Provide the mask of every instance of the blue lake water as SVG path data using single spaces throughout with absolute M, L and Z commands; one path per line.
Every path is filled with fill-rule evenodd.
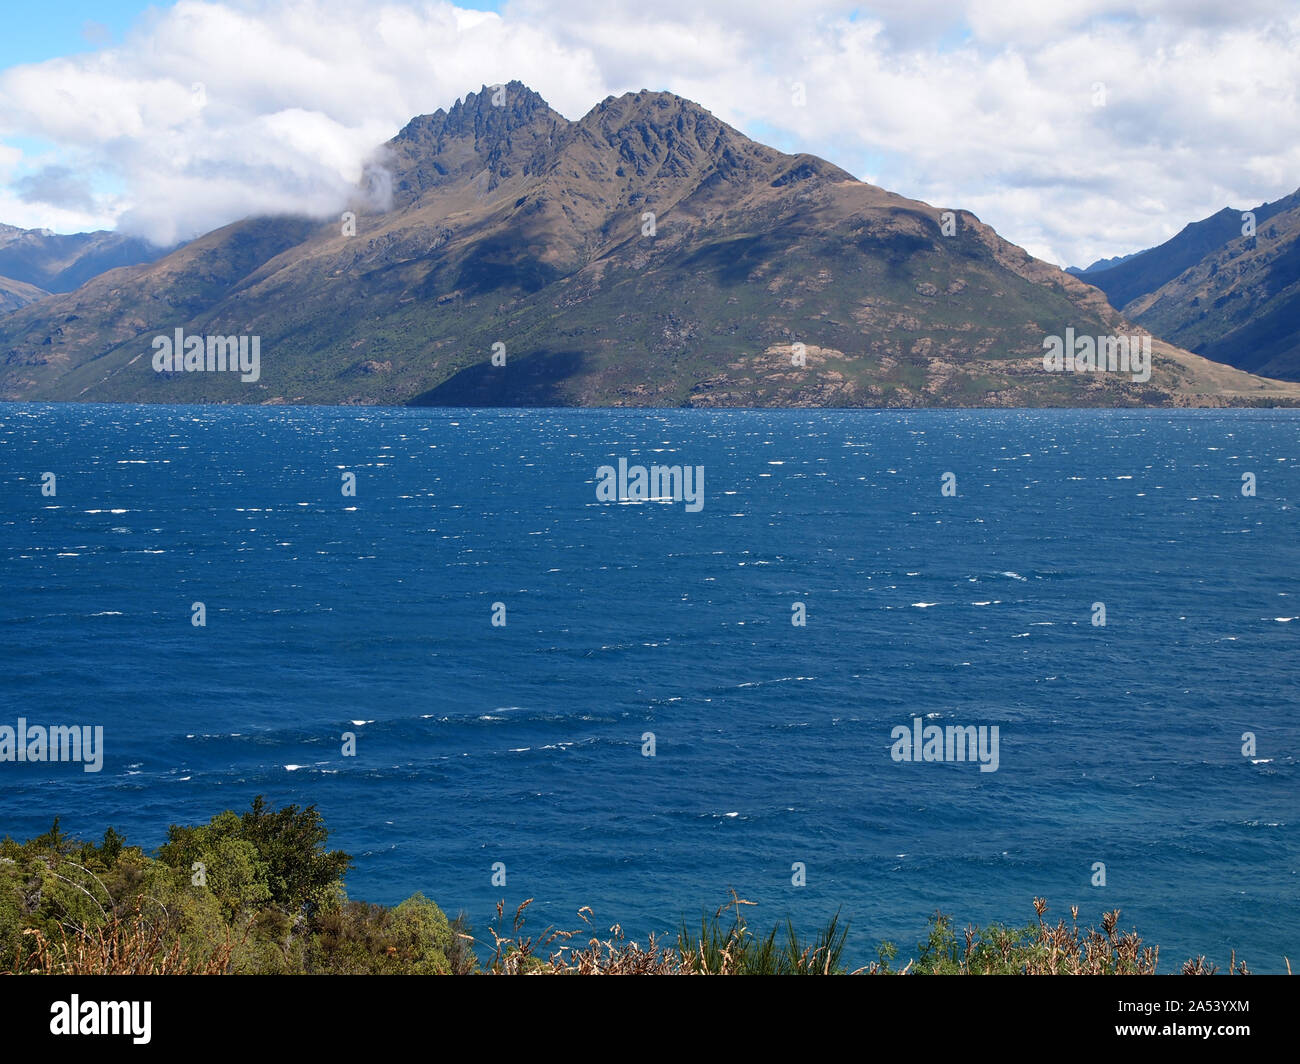
M 195 823 L 252 799 L 316 804 L 354 864 L 350 896 L 392 903 L 420 889 L 485 934 L 496 903 L 534 897 L 529 926 L 575 926 L 581 905 L 639 939 L 724 903 L 730 887 L 758 903 L 750 922 L 814 926 L 839 908 L 851 922 L 850 960 L 864 964 L 887 937 L 907 956 L 936 908 L 965 921 L 1031 922 L 1033 896 L 1093 923 L 1110 908 L 1161 948 L 1162 971 L 1197 953 L 1225 966 L 1231 947 L 1257 971 L 1300 961 L 1300 653 L 1300 418 L 1295 411 L 529 411 L 0 405 L 0 678 L 0 722 L 103 724 L 106 754 L 99 774 L 68 764 L 0 764 L 0 833 L 26 839 L 61 815 L 64 830 L 96 838 L 109 823 L 151 850 L 171 823 Z M 598 502 L 595 470 L 618 461 L 704 466 L 704 505 Z M 969 763 L 895 762 L 890 731 L 920 716 L 926 724 L 999 726 L 998 771 Z M 56 474 L 57 495 L 41 495 L 42 472 Z M 191 603 L 205 603 L 206 627 L 191 624 Z M 356 473 L 356 497 L 342 495 L 342 473 Z M 792 603 L 805 603 L 807 626 L 792 626 Z M 341 753 L 346 731 L 356 733 L 356 757 Z M 506 865 L 506 886 L 491 884 L 494 862 Z

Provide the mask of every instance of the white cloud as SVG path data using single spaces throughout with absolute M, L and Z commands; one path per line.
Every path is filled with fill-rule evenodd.
M 0 181 L 7 182 L 24 155 L 19 149 L 0 143 Z
M 970 208 L 1008 237 L 1048 260 L 1075 264 L 1152 245 L 1227 203 L 1246 208 L 1300 186 L 1300 14 L 1270 0 L 1138 0 L 1071 0 L 1046 5 L 1039 0 L 880 0 L 863 6 L 837 0 L 757 5 L 751 1 L 511 0 L 499 15 L 458 9 L 448 2 L 184 1 L 144 19 L 119 47 L 0 73 L 0 136 L 40 136 L 66 153 L 38 165 L 83 165 L 114 180 L 92 215 L 117 219 L 123 229 L 168 242 L 259 211 L 337 210 L 369 153 L 415 115 L 444 107 L 478 86 L 519 78 L 572 119 L 608 95 L 641 88 L 666 89 L 698 101 L 726 121 L 837 162 L 887 188 L 940 205 Z M 63 227 L 79 216 L 0 194 L 0 221 Z M 39 164 L 0 150 L 0 181 L 11 185 Z M 1105 84 L 1105 107 L 1092 105 L 1095 82 Z M 806 87 L 806 107 L 791 100 L 795 81 Z
M 61 233 L 87 232 L 114 228 L 113 218 L 99 213 L 70 210 L 49 205 L 35 205 L 4 189 L 0 189 L 0 219 L 3 223 L 25 229 L 48 229 Z

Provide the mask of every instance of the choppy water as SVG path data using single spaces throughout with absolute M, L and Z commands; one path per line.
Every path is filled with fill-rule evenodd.
M 108 823 L 152 849 L 172 822 L 196 822 L 262 794 L 274 802 L 316 803 L 356 866 L 347 879 L 352 896 L 390 903 L 420 889 L 483 931 L 497 899 L 534 898 L 532 923 L 574 926 L 580 905 L 638 937 L 720 905 L 731 887 L 759 903 L 750 920 L 814 925 L 840 907 L 852 922 L 851 959 L 865 961 L 883 937 L 910 951 L 936 907 L 969 921 L 1030 921 L 1033 895 L 1092 920 L 1113 907 L 1162 949 L 1163 970 L 1198 952 L 1224 964 L 1230 947 L 1261 971 L 1299 960 L 1300 721 L 1300 418 L 1293 412 L 488 411 L 0 405 L 1 722 L 104 724 L 106 759 L 98 775 L 71 765 L 0 764 L 0 832 L 26 838 L 62 815 L 64 830 L 97 836 Z M 705 467 L 705 504 L 602 504 L 595 495 L 596 468 L 619 458 Z M 892 761 L 891 730 L 918 716 L 933 724 L 999 725 L 1000 767 Z M 41 473 L 57 474 L 57 496 L 41 495 Z M 341 494 L 343 471 L 357 474 L 356 498 Z M 792 603 L 806 603 L 807 627 L 792 626 Z M 341 756 L 343 732 L 356 733 L 356 757 Z M 205 603 L 207 627 L 191 625 L 193 602 Z M 491 885 L 493 862 L 506 864 L 507 886 Z M 806 865 L 807 886 L 791 886 L 793 863 Z M 1106 887 L 1091 886 L 1094 862 L 1106 864 Z M 943 473 L 955 473 L 957 496 L 941 495 Z M 1242 496 L 1244 472 L 1257 475 L 1257 495 Z M 655 734 L 656 757 L 642 757 L 643 733 Z M 1093 625 L 1092 603 L 1105 603 L 1107 626 Z M 506 605 L 506 627 L 490 624 L 496 602 Z

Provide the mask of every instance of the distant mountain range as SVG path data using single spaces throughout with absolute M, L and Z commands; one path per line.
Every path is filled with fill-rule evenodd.
M 172 249 L 156 247 L 142 240 L 104 231 L 66 235 L 55 234 L 47 230 L 27 230 L 0 224 L 0 291 L 15 285 L 37 290 L 41 294 L 70 292 L 94 277 L 112 268 L 152 262 Z M 12 309 L 1 302 L 0 309 Z
M 1300 190 L 1284 198 L 1253 209 L 1254 234 L 1249 234 L 1245 212 L 1229 207 L 1187 227 L 1164 244 L 1106 265 L 1104 261 L 1075 274 L 1104 292 L 1111 304 L 1128 318 L 1168 341 L 1217 361 L 1266 376 L 1300 382 Z
M 646 91 L 606 100 L 572 123 L 525 86 L 513 81 L 411 121 L 379 154 L 351 215 L 342 219 L 250 218 L 207 234 L 156 260 L 117 268 L 0 317 L 0 398 L 126 401 L 490 405 L 745 406 L 1104 406 L 1298 402 L 1300 388 L 1260 379 L 1156 340 L 1149 381 L 1118 373 L 1050 373 L 1043 369 L 1044 341 L 1050 336 L 1136 333 L 1098 290 L 1005 241 L 968 211 L 942 209 L 886 192 L 812 155 L 787 155 L 749 139 L 699 106 L 672 94 Z M 226 372 L 157 372 L 154 339 L 186 337 L 258 337 L 261 365 L 254 381 Z
M 1132 254 L 1097 260 L 1086 268 L 1066 267 L 1066 272 L 1076 276 L 1082 276 L 1088 273 L 1094 273 L 1111 268 L 1133 257 L 1138 252 Z

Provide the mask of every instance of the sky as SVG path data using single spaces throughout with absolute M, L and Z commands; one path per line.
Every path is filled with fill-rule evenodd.
M 1057 265 L 1079 265 L 1152 246 L 1225 206 L 1248 209 L 1300 187 L 1300 5 L 1291 0 L 889 0 L 874 2 L 738 0 L 233 0 L 145 4 L 135 0 L 0 3 L 0 223 L 65 232 L 110 228 L 167 245 L 249 215 L 304 211 L 324 217 L 341 210 L 372 152 L 414 116 L 443 108 L 479 87 L 520 79 L 572 120 L 608 96 L 644 89 L 678 92 L 754 138 L 784 150 L 819 154 L 866 181 L 943 208 L 969 209 L 1011 241 Z

